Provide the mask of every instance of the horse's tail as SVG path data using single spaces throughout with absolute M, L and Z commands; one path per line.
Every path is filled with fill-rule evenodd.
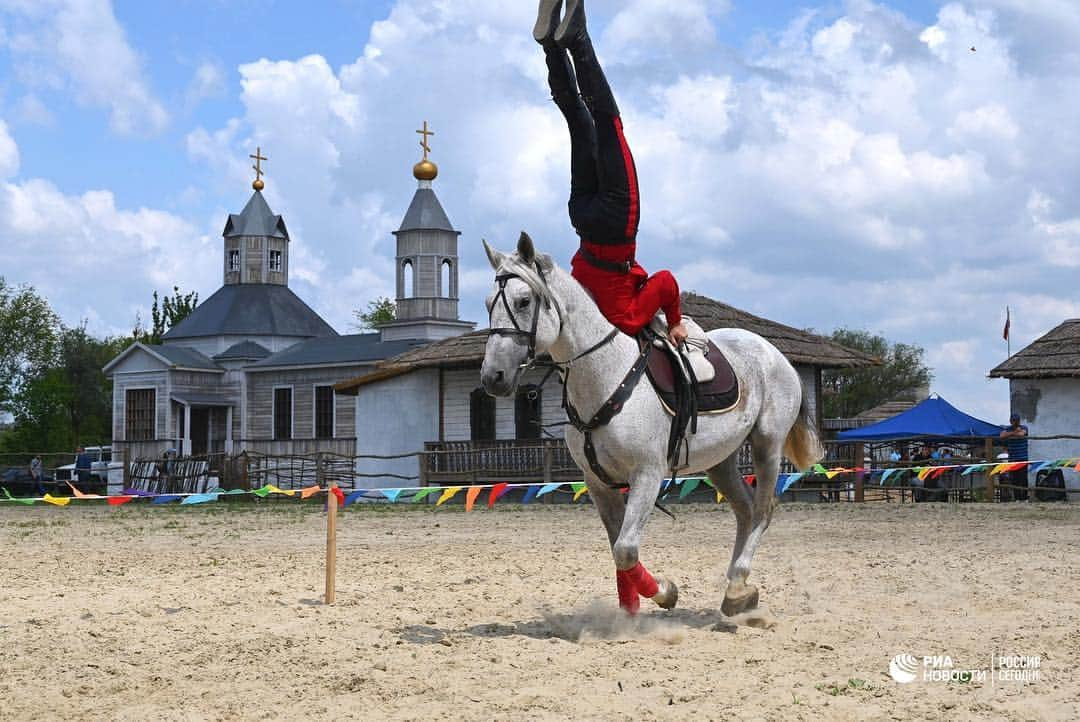
M 784 447 L 784 455 L 801 471 L 805 471 L 823 458 L 824 450 L 817 431 L 815 422 L 811 416 L 805 396 L 802 400 L 798 416 L 787 436 Z

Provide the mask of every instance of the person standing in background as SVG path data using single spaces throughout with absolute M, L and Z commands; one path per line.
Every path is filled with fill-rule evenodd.
M 43 484 L 43 478 L 42 463 L 40 457 L 35 454 L 30 463 L 29 471 L 34 485 L 39 496 L 43 496 L 45 492 Z
M 78 447 L 75 465 L 75 470 L 80 486 L 89 483 L 92 463 L 90 455 L 85 452 L 85 447 Z
M 1000 438 L 1004 440 L 1008 452 L 1009 462 L 1028 461 L 1028 429 L 1020 423 L 1020 415 L 1014 412 L 1010 417 L 1009 427 L 1001 432 Z M 1001 489 L 1001 501 L 1013 500 L 1024 501 L 1028 499 L 1028 471 L 1026 467 L 1008 473 L 1008 484 L 1024 488 L 1012 489 Z

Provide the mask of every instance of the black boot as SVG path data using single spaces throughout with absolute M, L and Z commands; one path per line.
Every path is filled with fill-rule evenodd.
M 535 40 L 542 45 L 551 40 L 560 22 L 560 17 L 562 6 L 562 0 L 540 0 L 537 19 L 533 34 Z
M 583 99 L 591 114 L 595 117 L 600 114 L 616 117 L 620 115 L 614 96 L 601 67 L 587 31 L 583 28 L 568 47 L 572 57 L 577 81 Z

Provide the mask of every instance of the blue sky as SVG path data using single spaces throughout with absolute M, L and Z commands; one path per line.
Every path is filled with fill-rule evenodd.
M 924 346 L 936 376 L 934 391 L 994 421 L 1008 413 L 1007 385 L 984 376 L 1005 354 L 1000 335 L 1006 303 L 1013 310 L 1014 350 L 1080 310 L 1072 280 L 1080 261 L 1080 134 L 1075 123 L 1080 95 L 1080 5 L 1062 0 L 964 0 L 960 2 L 740 2 L 736 0 L 589 0 L 592 32 L 620 102 L 641 176 L 643 203 L 640 258 L 649 270 L 670 267 L 688 288 L 799 328 L 859 327 Z M 461 233 L 463 317 L 479 321 L 490 277 L 478 239 L 508 247 L 522 227 L 564 262 L 575 246 L 565 215 L 567 155 L 565 126 L 546 96 L 542 55 L 530 38 L 534 4 L 478 0 L 145 2 L 97 0 L 0 0 L 0 275 L 39 287 L 69 324 L 84 318 L 99 333 L 125 333 L 139 312 L 145 318 L 151 292 L 178 284 L 208 297 L 220 284 L 221 227 L 250 195 L 249 153 L 259 144 L 269 157 L 266 198 L 291 227 L 292 287 L 339 330 L 349 331 L 350 311 L 392 291 L 393 231 L 416 187 L 409 170 L 417 158 L 415 128 L 426 118 L 436 130 L 433 157 L 442 169 L 434 187 Z

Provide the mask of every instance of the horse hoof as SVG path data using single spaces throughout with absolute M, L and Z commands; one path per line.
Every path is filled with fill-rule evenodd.
M 658 606 L 664 609 L 674 609 L 678 600 L 678 588 L 675 583 L 662 577 L 657 579 L 659 591 L 652 599 Z
M 730 617 L 757 608 L 759 600 L 759 593 L 756 587 L 749 585 L 740 585 L 741 589 L 733 590 L 730 585 L 726 595 L 722 603 L 721 610 L 724 615 Z

